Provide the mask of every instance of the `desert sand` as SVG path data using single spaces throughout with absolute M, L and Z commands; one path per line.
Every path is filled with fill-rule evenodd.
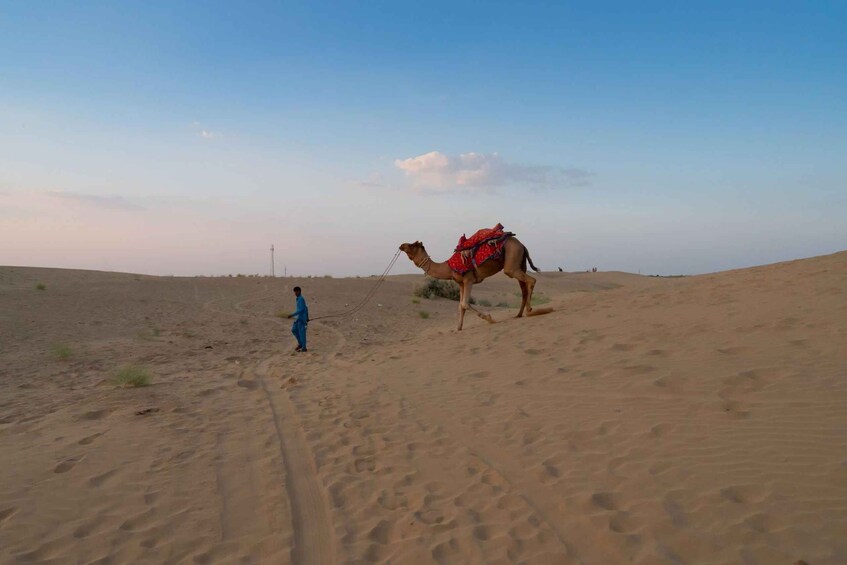
M 833 255 L 701 276 L 677 278 L 645 277 L 622 273 L 541 273 L 536 290 L 554 313 L 515 320 L 518 285 L 500 275 L 474 288 L 475 298 L 512 307 L 482 307 L 499 321 L 492 326 L 470 314 L 461 333 L 454 331 L 457 303 L 441 299 L 412 302 L 423 275 L 390 277 L 366 308 L 351 317 L 315 321 L 309 327 L 310 353 L 296 354 L 288 322 L 276 316 L 293 308 L 292 286 L 301 285 L 313 318 L 344 310 L 366 294 L 376 279 L 171 278 L 85 271 L 0 267 L 0 561 L 7 563 L 638 563 L 847 564 L 847 252 Z M 153 385 L 141 388 L 115 386 L 114 373 L 129 362 L 149 370 Z

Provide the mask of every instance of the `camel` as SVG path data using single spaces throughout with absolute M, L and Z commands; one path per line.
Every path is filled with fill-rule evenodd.
M 533 263 L 525 246 L 513 236 L 504 241 L 503 252 L 499 258 L 491 258 L 472 270 L 464 274 L 455 273 L 446 262 L 433 262 L 420 240 L 413 243 L 403 243 L 399 249 L 407 254 L 410 260 L 427 275 L 436 279 L 456 281 L 460 287 L 459 317 L 457 330 L 461 331 L 466 310 L 470 310 L 489 323 L 495 323 L 491 316 L 479 311 L 470 304 L 471 287 L 502 270 L 507 276 L 519 280 L 522 296 L 522 302 L 517 317 L 522 317 L 525 309 L 527 317 L 549 312 L 550 309 L 532 310 L 531 300 L 536 279 L 527 274 L 527 263 L 537 272 L 541 272 Z

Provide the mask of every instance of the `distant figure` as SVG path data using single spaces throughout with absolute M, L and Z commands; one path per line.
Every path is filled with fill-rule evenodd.
M 298 345 L 295 351 L 300 352 L 307 352 L 307 326 L 309 318 L 308 308 L 304 299 L 301 295 L 301 288 L 297 285 L 293 290 L 296 297 L 296 311 L 288 316 L 289 319 L 294 318 L 294 322 L 291 330 L 297 341 Z
M 560 272 L 564 272 L 563 271 L 562 267 L 558 267 L 558 271 Z
M 596 273 L 597 271 L 597 267 L 593 267 L 592 272 Z

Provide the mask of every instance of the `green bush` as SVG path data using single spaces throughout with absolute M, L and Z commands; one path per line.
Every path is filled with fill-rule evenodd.
M 450 300 L 459 301 L 460 297 L 460 289 L 458 284 L 451 280 L 441 280 L 428 277 L 422 286 L 417 287 L 414 291 L 415 296 L 430 299 L 434 297 L 438 297 L 445 298 Z M 471 297 L 470 304 L 476 304 L 476 300 Z
M 39 283 L 34 287 L 38 290 L 44 290 L 46 289 L 46 285 L 42 283 Z
M 58 344 L 53 347 L 53 356 L 58 360 L 67 360 L 73 356 L 73 351 L 70 347 L 66 345 Z
M 144 387 L 149 386 L 151 382 L 151 378 L 147 370 L 141 367 L 133 365 L 126 365 L 117 371 L 115 378 L 115 382 L 116 384 L 128 387 Z
M 489 300 L 485 299 L 481 299 L 479 302 L 479 305 L 485 307 L 490 307 L 493 305 L 492 304 Z
M 421 319 L 428 319 L 430 315 L 429 314 L 427 311 L 420 310 L 418 313 Z

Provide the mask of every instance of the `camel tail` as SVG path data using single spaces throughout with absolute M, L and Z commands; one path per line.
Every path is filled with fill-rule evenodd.
M 530 257 L 528 249 L 524 246 L 525 259 L 526 259 L 533 270 L 537 272 L 541 272 L 540 269 L 535 266 Z

